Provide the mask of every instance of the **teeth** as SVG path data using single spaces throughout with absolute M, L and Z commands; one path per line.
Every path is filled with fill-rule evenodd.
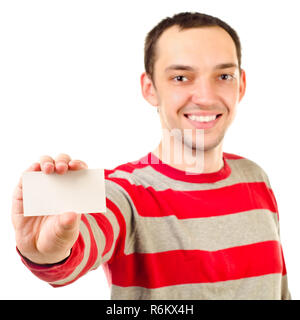
M 188 118 L 194 121 L 203 122 L 207 122 L 212 121 L 216 119 L 216 115 L 208 116 L 201 116 L 191 115 L 187 115 Z

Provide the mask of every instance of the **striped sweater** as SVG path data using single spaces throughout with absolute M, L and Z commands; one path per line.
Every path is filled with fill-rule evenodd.
M 71 254 L 64 262 L 53 265 L 36 265 L 23 258 L 23 262 L 35 275 L 56 287 L 70 284 L 89 271 L 102 265 L 111 288 L 111 299 L 290 299 L 285 264 L 280 240 L 277 204 L 266 173 L 254 162 L 233 154 L 223 153 L 224 166 L 219 172 L 200 174 L 187 174 L 162 162 L 151 153 L 137 161 L 121 165 L 112 170 L 105 170 L 106 201 L 107 209 L 106 213 L 89 213 L 82 215 L 79 236 L 72 249 Z

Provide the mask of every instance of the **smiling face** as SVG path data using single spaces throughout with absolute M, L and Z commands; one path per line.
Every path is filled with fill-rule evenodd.
M 145 72 L 141 77 L 143 96 L 153 105 L 158 107 L 163 130 L 180 129 L 183 137 L 185 128 L 193 132 L 192 139 L 184 142 L 195 149 L 196 128 L 204 132 L 204 151 L 210 150 L 220 145 L 227 129 L 233 121 L 237 105 L 245 93 L 245 74 L 243 70 L 239 71 L 237 55 L 235 45 L 229 34 L 223 29 L 219 27 L 205 27 L 180 30 L 176 25 L 164 31 L 158 41 L 156 47 L 156 60 L 154 66 L 154 77 L 153 82 Z

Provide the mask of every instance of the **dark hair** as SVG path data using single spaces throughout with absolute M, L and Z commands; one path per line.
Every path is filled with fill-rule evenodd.
M 150 76 L 153 81 L 154 77 L 154 65 L 156 57 L 156 45 L 157 41 L 163 32 L 167 29 L 173 26 L 179 26 L 180 30 L 199 27 L 207 27 L 218 26 L 222 28 L 229 33 L 235 44 L 237 55 L 239 68 L 241 71 L 241 46 L 239 37 L 235 30 L 226 23 L 218 18 L 208 15 L 196 12 L 185 12 L 176 14 L 172 17 L 167 17 L 158 23 L 147 35 L 145 40 L 144 53 L 144 64 L 146 73 Z

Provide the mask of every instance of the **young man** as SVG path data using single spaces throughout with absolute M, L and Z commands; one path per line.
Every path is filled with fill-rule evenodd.
M 182 13 L 163 20 L 148 34 L 145 44 L 145 71 L 141 77 L 142 93 L 146 100 L 158 109 L 163 132 L 162 139 L 157 148 L 139 160 L 121 165 L 114 169 L 105 171 L 107 213 L 88 213 L 80 215 L 70 212 L 59 216 L 23 217 L 22 188 L 21 179 L 14 195 L 12 218 L 16 233 L 17 247 L 23 262 L 33 273 L 55 287 L 70 284 L 90 270 L 103 266 L 110 284 L 112 299 L 290 299 L 285 265 L 280 241 L 277 205 L 266 173 L 254 162 L 239 156 L 222 152 L 222 144 L 226 130 L 233 121 L 237 106 L 245 92 L 245 73 L 241 66 L 241 50 L 239 38 L 232 28 L 217 18 L 198 13 Z M 79 170 L 87 167 L 84 162 L 73 160 L 67 155 L 61 154 L 54 160 L 48 156 L 42 157 L 40 163 L 33 164 L 28 170 L 63 174 L 68 170 Z M 197 165 L 191 166 L 191 159 L 195 160 Z

